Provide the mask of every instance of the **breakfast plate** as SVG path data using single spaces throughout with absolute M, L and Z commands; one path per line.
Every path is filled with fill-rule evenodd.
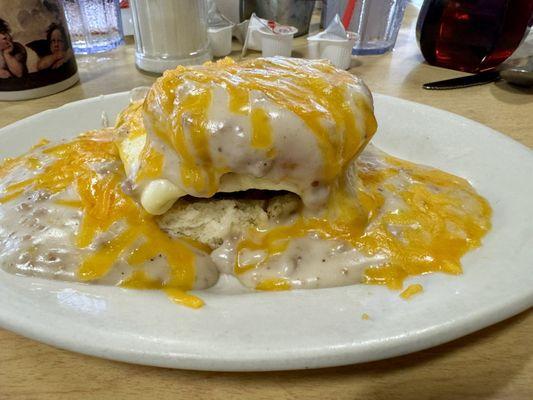
M 533 184 L 532 180 L 533 156 L 529 149 L 481 124 L 441 110 L 376 93 L 374 100 L 379 129 L 372 142 L 388 153 L 415 162 L 432 166 L 465 178 L 489 201 L 493 209 L 492 229 L 483 240 L 483 245 L 463 257 L 464 274 L 458 276 L 431 274 L 413 277 L 405 283 L 421 283 L 425 292 L 406 301 L 397 292 L 382 286 L 358 285 L 324 289 L 277 292 L 254 292 L 243 289 L 233 278 L 223 277 L 215 287 L 198 293 L 207 305 L 197 311 L 175 305 L 160 292 L 142 291 L 16 276 L 0 271 L 0 326 L 44 343 L 90 355 L 133 363 L 185 369 L 235 371 L 281 370 L 335 366 L 381 359 L 409 353 L 449 341 L 519 313 L 533 305 L 533 275 L 530 270 L 533 256 Z M 0 158 L 21 154 L 41 138 L 53 139 L 70 138 L 81 132 L 100 127 L 104 111 L 111 122 L 130 99 L 127 92 L 75 102 L 25 119 L 0 130 Z

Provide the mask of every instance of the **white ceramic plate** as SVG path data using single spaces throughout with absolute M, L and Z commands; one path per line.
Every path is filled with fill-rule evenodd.
M 405 159 L 434 166 L 466 178 L 489 200 L 494 210 L 492 231 L 486 236 L 482 247 L 466 255 L 463 260 L 465 273 L 461 276 L 427 275 L 410 280 L 424 284 L 425 292 L 406 301 L 385 287 L 360 285 L 328 289 L 270 293 L 245 293 L 227 281 L 220 282 L 215 288 L 201 294 L 207 305 L 198 311 L 172 304 L 162 293 L 50 281 L 9 275 L 0 271 L 0 326 L 51 345 L 91 355 L 140 364 L 203 370 L 279 370 L 333 366 L 375 360 L 404 354 L 446 342 L 514 315 L 533 305 L 533 157 L 531 151 L 508 138 L 482 125 L 450 113 L 391 97 L 376 94 L 375 99 L 379 130 L 374 142 L 386 151 Z M 71 137 L 85 130 L 99 127 L 102 109 L 107 112 L 111 121 L 128 100 L 128 94 L 122 93 L 77 102 L 33 116 L 0 130 L 0 158 L 21 153 L 41 137 L 54 139 Z M 361 319 L 363 313 L 370 314 L 371 320 Z

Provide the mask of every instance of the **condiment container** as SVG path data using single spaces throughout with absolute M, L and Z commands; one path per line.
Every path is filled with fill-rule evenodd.
M 232 35 L 233 25 L 229 25 L 222 27 L 212 27 L 208 28 L 208 34 L 209 42 L 213 56 L 218 57 L 222 57 L 227 55 L 231 53 L 232 47 Z
M 329 59 L 335 67 L 342 69 L 347 69 L 351 66 L 352 49 L 356 41 L 356 34 L 352 32 L 347 32 L 347 39 L 334 38 L 312 37 L 308 37 L 308 56 L 312 59 Z
M 273 29 L 266 27 L 261 27 L 259 31 L 261 38 L 262 56 L 264 57 L 279 56 L 290 57 L 292 52 L 294 34 L 298 31 L 295 27 L 282 25 L 276 25 Z
M 131 0 L 131 5 L 133 16 L 135 44 L 136 48 L 135 59 L 137 67 L 143 70 L 156 73 L 161 73 L 168 69 L 172 69 L 179 65 L 189 65 L 200 64 L 211 59 L 211 55 L 208 41 L 207 28 L 207 5 L 205 0 Z

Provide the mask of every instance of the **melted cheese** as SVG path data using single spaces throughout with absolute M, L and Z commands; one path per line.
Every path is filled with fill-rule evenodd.
M 124 175 L 118 163 L 118 154 L 114 142 L 113 130 L 106 130 L 87 133 L 70 142 L 44 148 L 3 164 L 2 171 L 8 183 L 0 186 L 1 192 L 0 202 L 6 204 L 31 193 L 42 192 L 51 198 L 54 204 L 80 210 L 81 218 L 76 234 L 72 239 L 78 249 L 91 249 L 82 258 L 76 273 L 79 281 L 97 281 L 105 277 L 118 262 L 120 257 L 124 257 L 132 268 L 141 266 L 156 257 L 164 257 L 170 270 L 169 276 L 166 280 L 149 278 L 141 271 L 135 271 L 120 283 L 125 287 L 144 288 L 167 288 L 185 291 L 193 288 L 195 281 L 195 253 L 188 243 L 170 238 L 159 228 L 150 215 L 143 211 L 121 188 Z M 26 167 L 30 177 L 10 183 L 9 174 L 23 172 Z M 192 302 L 184 294 L 182 303 L 197 307 L 197 302 Z M 124 227 L 118 231 L 111 229 L 121 223 Z M 106 241 L 99 240 L 105 234 L 110 235 Z M 173 291 L 173 299 L 179 297 Z
M 366 284 L 383 284 L 395 289 L 401 288 L 405 277 L 433 272 L 458 274 L 462 272 L 460 259 L 468 251 L 480 245 L 481 239 L 490 228 L 491 209 L 487 202 L 463 179 L 443 172 L 390 157 L 374 148 L 363 153 L 356 165 L 359 196 L 359 203 L 366 214 L 366 218 L 361 218 L 360 208 L 355 207 L 356 201 L 353 197 L 350 204 L 347 197 L 336 197 L 329 205 L 330 211 L 324 219 L 302 216 L 289 225 L 278 226 L 271 229 L 248 232 L 236 243 L 234 272 L 250 285 L 258 279 L 270 279 L 274 276 L 281 277 L 300 287 L 310 284 L 310 278 L 302 278 L 304 273 L 299 266 L 298 278 L 286 274 L 293 259 L 305 257 L 303 253 L 292 252 L 292 259 L 284 255 L 291 243 L 300 238 L 317 236 L 326 241 L 344 242 L 367 260 L 376 260 L 366 267 L 363 279 Z M 336 284 L 354 283 L 354 277 L 344 276 L 341 269 Z M 246 255 L 251 251 L 265 254 L 259 258 L 251 258 Z M 302 252 L 311 250 L 309 245 L 302 248 Z
M 432 272 L 461 273 L 460 259 L 467 251 L 480 245 L 481 239 L 490 227 L 491 208 L 464 179 L 443 172 L 396 159 L 370 146 L 337 182 L 325 211 L 319 215 L 304 210 L 289 223 L 246 232 L 233 244 L 234 274 L 246 285 L 259 290 L 289 290 L 295 288 L 334 286 L 354 283 L 385 284 L 392 288 L 401 288 L 405 277 Z M 14 215 L 30 206 L 25 198 L 43 194 L 47 208 L 63 207 L 66 221 L 66 210 L 80 216 L 71 242 L 81 253 L 75 277 L 79 281 L 100 282 L 116 270 L 123 260 L 129 267 L 129 273 L 114 282 L 124 287 L 136 289 L 165 289 L 174 302 L 196 307 L 203 303 L 185 292 L 193 287 L 195 275 L 205 273 L 202 269 L 195 269 L 195 258 L 210 251 L 206 246 L 187 238 L 177 240 L 169 238 L 121 187 L 124 176 L 119 164 L 112 130 L 85 134 L 69 143 L 42 147 L 25 156 L 9 160 L 0 167 L 4 177 L 0 184 L 2 215 Z M 150 261 L 163 258 L 171 273 L 165 279 L 150 271 Z M 14 251 L 40 258 L 38 246 L 30 247 L 28 251 Z M 414 285 L 401 294 L 405 298 L 419 292 L 420 288 Z M 14 232 L 8 235 L 0 231 L 0 236 L 6 244 Z M 216 280 L 208 280 L 204 287 L 213 284 Z M 77 253 L 70 248 L 63 251 Z M 53 262 L 56 255 L 48 256 Z
M 193 67 L 181 67 L 167 72 L 152 86 L 143 107 L 148 135 L 145 148 L 137 157 L 126 154 L 123 158 L 130 178 L 141 192 L 151 180 L 160 178 L 169 180 L 185 194 L 201 197 L 210 197 L 221 190 L 221 178 L 228 173 L 243 177 L 248 183 L 250 177 L 269 182 L 271 186 L 279 183 L 290 184 L 288 188 L 300 195 L 308 206 L 319 208 L 327 201 L 327 193 L 343 170 L 371 138 L 376 129 L 369 92 L 357 78 L 322 61 L 279 58 L 264 58 L 235 63 L 230 59 Z M 139 106 L 135 105 L 121 115 L 118 124 L 123 125 L 132 118 L 130 142 L 137 137 L 139 125 Z
M 69 142 L 52 145 L 42 140 L 25 156 L 5 160 L 0 166 L 0 254 L 8 271 L 100 283 L 110 283 L 133 289 L 163 289 L 172 301 L 196 308 L 204 303 L 187 290 L 212 286 L 219 275 L 212 262 L 231 265 L 220 270 L 234 274 L 244 285 L 257 290 L 273 291 L 363 283 L 384 285 L 400 290 L 406 277 L 433 272 L 461 274 L 461 256 L 478 245 L 490 227 L 491 207 L 464 179 L 437 170 L 397 159 L 370 147 L 360 153 L 376 129 L 370 99 L 359 80 L 322 62 L 278 58 L 250 60 L 238 65 L 228 59 L 201 67 L 180 67 L 167 73 L 154 85 L 146 101 L 135 100 L 119 116 L 116 128 L 86 133 Z M 173 239 L 166 235 L 130 194 L 152 182 L 179 186 L 178 193 L 209 197 L 233 179 L 232 190 L 254 188 L 286 189 L 299 193 L 305 204 L 299 214 L 269 227 L 236 233 L 208 257 L 210 248 L 189 238 Z M 400 295 L 406 299 L 422 290 L 421 285 L 411 285 Z M 70 264 L 75 265 L 75 274 L 68 275 Z M 315 199 L 306 203 L 306 195 Z
M 422 285 L 418 284 L 410 284 L 406 289 L 402 291 L 400 295 L 403 299 L 407 300 L 414 296 L 415 295 L 420 293 L 424 291 Z

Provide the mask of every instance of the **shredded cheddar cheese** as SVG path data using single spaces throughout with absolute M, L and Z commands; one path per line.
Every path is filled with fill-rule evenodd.
M 120 256 L 127 252 L 130 265 L 134 266 L 159 255 L 164 255 L 171 271 L 171 279 L 167 282 L 146 278 L 139 272 L 135 273 L 122 284 L 127 287 L 151 289 L 158 288 L 178 288 L 183 291 L 191 289 L 194 283 L 195 271 L 195 256 L 189 245 L 185 241 L 172 239 L 162 232 L 152 218 L 131 198 L 122 191 L 121 184 L 125 176 L 120 165 L 112 129 L 87 133 L 70 142 L 42 149 L 42 155 L 52 157 L 45 166 L 34 168 L 27 161 L 34 159 L 34 155 L 26 155 L 3 164 L 1 168 L 6 173 L 18 165 L 25 164 L 36 172 L 32 178 L 10 184 L 0 198 L 0 204 L 14 199 L 29 191 L 43 190 L 50 194 L 60 196 L 55 200 L 56 204 L 80 209 L 82 213 L 82 220 L 75 240 L 78 247 L 83 248 L 93 245 L 100 235 L 109 231 L 114 224 L 120 223 L 124 224 L 124 229 L 103 243 L 96 245 L 94 252 L 83 260 L 78 270 L 78 278 L 82 281 L 95 281 L 107 275 Z M 100 174 L 98 170 L 98 164 L 116 164 L 115 172 Z M 60 197 L 69 188 L 74 188 L 78 198 L 74 199 Z M 198 303 L 183 300 L 184 304 L 196 306 Z
M 280 278 L 278 279 L 273 279 L 265 280 L 256 285 L 256 290 L 269 291 L 284 291 L 289 290 L 292 288 L 290 282 L 289 282 L 285 279 Z
M 227 58 L 214 63 L 207 63 L 200 67 L 179 67 L 164 73 L 163 77 L 157 80 L 148 94 L 144 106 L 145 119 L 148 123 L 147 130 L 178 155 L 180 174 L 180 186 L 189 194 L 205 197 L 211 197 L 218 189 L 221 176 L 231 170 L 228 164 L 215 163 L 210 152 L 210 135 L 206 132 L 210 123 L 208 112 L 212 104 L 214 87 L 223 88 L 228 96 L 228 112 L 249 117 L 251 126 L 250 143 L 251 148 L 266 150 L 267 159 L 276 155 L 269 115 L 260 105 L 256 106 L 253 99 L 263 98 L 280 108 L 289 110 L 304 122 L 318 144 L 323 156 L 323 183 L 333 182 L 351 159 L 360 152 L 376 130 L 376 124 L 370 104 L 362 94 L 347 89 L 359 84 L 355 77 L 324 62 L 278 58 L 248 60 L 237 63 Z M 141 155 L 140 166 L 136 174 L 136 181 L 140 184 L 147 178 L 164 177 L 171 174 L 155 167 L 149 151 L 145 150 Z M 136 109 L 124 114 L 119 124 L 123 123 Z M 355 110 L 361 114 L 364 125 L 358 124 Z M 152 149 L 154 145 L 148 134 L 147 147 Z M 137 123 L 132 128 L 134 138 L 137 131 Z
M 345 241 L 366 255 L 385 254 L 387 262 L 365 269 L 365 283 L 386 285 L 394 289 L 401 289 L 404 279 L 410 276 L 434 272 L 457 274 L 462 272 L 460 259 L 468 251 L 480 245 L 481 239 L 490 228 L 491 208 L 485 199 L 476 193 L 467 181 L 444 172 L 388 157 L 386 166 L 366 165 L 364 160 L 358 163 L 359 197 L 335 196 L 329 206 L 331 211 L 326 218 L 300 218 L 291 225 L 253 231 L 238 243 L 235 273 L 241 274 L 254 269 L 260 269 L 271 257 L 275 257 L 285 251 L 289 243 L 296 238 L 316 233 L 324 240 L 334 239 Z M 239 255 L 246 250 L 264 250 L 268 257 L 251 264 L 244 264 Z M 387 191 L 390 198 L 400 203 L 400 207 L 386 208 L 384 195 Z M 361 209 L 356 207 L 359 202 L 366 216 L 361 218 Z
M 405 290 L 401 292 L 400 297 L 401 297 L 405 300 L 409 299 L 413 296 L 422 292 L 423 292 L 423 288 L 422 285 L 418 284 L 410 284 Z
M 323 62 L 273 58 L 248 60 L 238 64 L 228 59 L 198 67 L 181 67 L 167 72 L 153 86 L 145 101 L 134 102 L 120 114 L 115 128 L 88 132 L 71 141 L 53 145 L 42 139 L 27 155 L 5 160 L 0 166 L 0 206 L 16 205 L 17 199 L 33 193 L 45 193 L 52 204 L 77 215 L 76 232 L 70 234 L 77 249 L 86 249 L 76 271 L 77 281 L 97 282 L 112 273 L 118 264 L 127 264 L 129 274 L 120 279 L 120 285 L 125 288 L 163 290 L 172 301 L 193 308 L 202 307 L 203 301 L 190 293 L 197 277 L 197 256 L 207 256 L 213 249 L 189 237 L 172 238 L 160 229 L 156 221 L 138 202 L 137 189 L 164 181 L 172 201 L 175 192 L 209 198 L 218 192 L 222 175 L 240 172 L 231 166 L 231 156 L 248 149 L 244 164 L 260 164 L 256 178 L 263 178 L 261 168 L 276 170 L 279 183 L 298 167 L 286 151 L 276 169 L 268 163 L 281 154 L 282 146 L 276 147 L 279 131 L 273 128 L 274 113 L 288 110 L 303 122 L 302 132 L 312 139 L 304 156 L 312 155 L 316 145 L 321 158 L 317 160 L 320 179 L 309 179 L 307 190 L 315 190 L 326 199 L 319 209 L 302 206 L 288 222 L 254 228 L 235 238 L 233 258 L 229 262 L 238 278 L 259 272 L 287 252 L 295 241 L 311 237 L 342 244 L 371 262 L 363 264 L 363 283 L 384 285 L 400 290 L 406 277 L 435 272 L 461 274 L 461 256 L 478 246 L 491 226 L 491 207 L 465 180 L 447 173 L 380 154 L 371 156 L 360 154 L 377 128 L 369 99 L 351 88 L 358 83 L 356 78 Z M 250 127 L 246 141 L 237 141 L 243 148 L 213 151 L 213 138 L 237 131 L 240 140 L 245 136 L 238 124 L 215 128 L 208 112 L 220 87 L 227 96 L 227 110 L 234 117 L 245 118 Z M 283 291 L 298 287 L 298 283 L 279 273 L 259 277 L 248 286 L 263 291 Z M 160 271 L 150 271 L 146 264 L 162 258 L 168 267 L 170 277 L 162 278 Z M 411 285 L 399 295 L 406 300 L 423 290 L 421 285 Z M 261 100 L 278 107 L 273 112 Z M 175 186 L 171 178 L 177 178 L 183 187 Z M 292 257 L 294 271 L 298 269 L 296 257 Z

